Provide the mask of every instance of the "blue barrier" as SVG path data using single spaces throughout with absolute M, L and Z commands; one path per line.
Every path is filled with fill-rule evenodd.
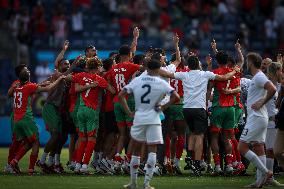
M 6 116 L 4 117 L 0 117 L 0 146 L 9 146 L 11 142 L 11 136 L 12 136 L 11 132 L 11 128 L 10 117 Z M 35 120 L 38 127 L 40 142 L 41 146 L 45 145 L 48 140 L 50 135 L 49 134 L 45 129 L 45 125 L 43 119 L 39 117 L 36 117 Z M 67 141 L 66 145 L 68 145 L 69 141 Z

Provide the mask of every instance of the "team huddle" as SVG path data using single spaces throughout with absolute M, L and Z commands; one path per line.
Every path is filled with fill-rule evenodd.
M 151 48 L 144 54 L 135 55 L 140 30 L 136 27 L 133 32 L 133 40 L 130 46 L 122 45 L 118 51 L 110 54 L 110 57 L 102 61 L 97 56 L 97 51 L 94 46 L 88 46 L 85 50 L 85 55 L 71 60 L 64 59 L 64 55 L 70 45 L 67 40 L 55 61 L 55 72 L 45 81 L 37 84 L 30 82 L 30 72 L 26 65 L 18 65 L 15 69 L 17 80 L 12 83 L 7 95 L 13 99 L 14 105 L 11 116 L 12 142 L 5 171 L 18 174 L 22 172 L 17 164 L 27 152 L 31 150 L 28 173 L 33 176 L 36 165 L 46 174 L 55 173 L 59 174 L 65 172 L 60 160 L 61 151 L 69 135 L 69 160 L 67 164 L 68 169 L 78 174 L 88 174 L 91 166 L 99 174 L 130 174 L 131 180 L 124 188 L 137 189 L 137 174 L 145 175 L 143 188 L 152 189 L 150 181 L 154 175 L 173 174 L 181 174 L 180 161 L 186 145 L 185 169 L 197 176 L 201 176 L 205 170 L 212 175 L 236 175 L 244 173 L 248 166 L 242 162 L 242 157 L 250 161 L 257 169 L 255 182 L 247 186 L 252 188 L 261 187 L 265 184 L 276 186 L 283 186 L 273 178 L 274 157 L 283 165 L 283 152 L 280 134 L 284 129 L 282 100 L 284 83 L 282 71 L 282 58 L 279 54 L 277 62 L 267 59 L 262 59 L 258 53 L 247 53 L 246 58 L 246 67 L 253 77 L 245 78 L 243 72 L 244 59 L 240 43 L 236 42 L 235 47 L 238 57 L 234 58 L 224 51 L 217 49 L 217 43 L 213 40 L 211 45 L 218 68 L 213 69 L 211 56 L 206 56 L 207 71 L 203 71 L 197 55 L 191 52 L 184 56 L 180 55 L 178 35 L 174 35 L 173 42 L 175 52 L 168 63 L 165 51 L 159 48 Z M 44 148 L 43 154 L 39 158 L 39 138 L 38 129 L 33 117 L 31 106 L 33 96 L 40 92 L 48 92 L 47 99 L 42 110 L 42 117 L 50 136 Z M 213 155 L 214 169 L 211 165 L 211 153 Z M 245 120 L 244 128 L 239 126 Z

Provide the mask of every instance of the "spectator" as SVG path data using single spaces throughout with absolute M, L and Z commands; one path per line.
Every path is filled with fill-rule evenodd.
M 78 11 L 78 9 L 76 8 L 73 9 L 72 18 L 72 31 L 76 34 L 81 34 L 83 30 L 83 17 L 82 12 Z
M 48 66 L 48 62 L 46 61 L 45 61 L 41 63 L 36 67 L 35 72 L 35 74 L 37 78 L 37 83 L 39 83 L 46 80 L 52 73 L 49 68 Z
M 266 37 L 268 41 L 272 40 L 274 41 L 277 37 L 276 31 L 278 26 L 277 22 L 276 21 L 273 16 L 272 14 L 269 18 L 267 18 L 264 24 Z
M 60 13 L 59 11 L 58 16 L 54 16 L 53 20 L 52 21 L 52 26 L 54 33 L 54 46 L 57 47 L 62 44 L 66 40 L 67 36 L 68 27 L 67 26 L 67 21 L 64 14 L 61 11 Z
M 169 14 L 165 11 L 163 11 L 160 15 L 160 30 L 165 30 L 169 28 L 171 22 Z
M 19 26 L 19 15 L 15 13 L 12 13 L 10 16 L 8 23 L 8 26 L 11 33 L 13 37 L 17 37 Z
M 123 15 L 119 20 L 120 29 L 121 43 L 123 44 L 127 44 L 129 40 L 131 31 L 132 29 L 133 23 L 130 17 L 131 16 L 125 15 Z
M 274 13 L 274 17 L 279 25 L 283 25 L 284 23 L 284 1 L 282 1 L 280 5 L 276 7 Z
M 218 8 L 218 12 L 219 16 L 223 17 L 227 14 L 228 14 L 229 11 L 228 10 L 227 6 L 224 1 L 219 1 Z

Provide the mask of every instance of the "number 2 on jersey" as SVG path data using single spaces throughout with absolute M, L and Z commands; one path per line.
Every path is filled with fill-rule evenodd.
M 150 104 L 150 99 L 145 99 L 147 96 L 147 94 L 148 96 L 151 91 L 151 86 L 147 84 L 146 84 L 142 86 L 143 90 L 145 87 L 147 89 L 145 93 L 141 96 L 141 103 L 148 104 Z

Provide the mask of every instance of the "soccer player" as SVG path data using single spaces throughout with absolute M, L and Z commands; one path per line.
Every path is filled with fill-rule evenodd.
M 97 130 L 99 126 L 99 113 L 98 102 L 100 89 L 105 89 L 109 90 L 113 95 L 115 93 L 114 89 L 107 83 L 107 81 L 98 75 L 98 69 L 101 64 L 100 60 L 96 57 L 87 60 L 86 68 L 88 72 L 82 72 L 72 76 L 72 80 L 75 84 L 75 91 L 80 94 L 80 100 L 77 115 L 78 122 L 79 128 L 79 136 L 80 140 L 79 146 L 77 150 L 76 157 L 76 163 L 75 172 L 88 173 L 88 165 L 94 149 L 96 141 Z
M 199 59 L 195 55 L 191 55 L 187 60 L 188 68 L 191 70 L 187 72 L 178 72 L 170 74 L 165 73 L 161 71 L 160 72 L 161 75 L 167 77 L 175 79 L 181 80 L 183 84 L 184 95 L 183 106 L 183 113 L 188 126 L 193 135 L 190 136 L 188 150 L 190 151 L 194 151 L 195 153 L 194 161 L 195 173 L 198 177 L 201 174 L 200 165 L 203 149 L 203 141 L 204 135 L 207 129 L 208 122 L 207 118 L 206 105 L 206 97 L 207 87 L 209 80 L 224 81 L 232 78 L 236 72 L 235 70 L 225 75 L 218 75 L 211 72 L 202 71 Z
M 61 80 L 59 84 L 51 90 L 49 91 L 48 96 L 46 102 L 43 107 L 42 114 L 43 119 L 46 125 L 48 131 L 50 132 L 51 136 L 49 140 L 46 144 L 42 155 L 40 159 L 37 163 L 38 166 L 41 167 L 42 171 L 47 173 L 52 172 L 62 173 L 64 170 L 60 162 L 60 156 L 61 150 L 67 138 L 68 132 L 62 132 L 68 129 L 62 129 L 62 118 L 61 116 L 62 112 L 68 112 L 68 110 L 63 108 L 64 100 L 68 99 L 63 97 L 68 94 L 69 88 L 69 84 L 65 80 Z M 49 78 L 50 82 L 55 80 L 62 75 L 68 75 L 77 64 L 77 60 L 73 63 L 71 67 L 69 61 L 63 58 L 65 53 L 69 46 L 68 41 L 64 43 L 62 50 L 58 56 L 55 61 L 56 70 L 54 74 Z M 49 157 L 47 165 L 45 162 L 47 157 L 49 153 Z
M 108 78 L 108 80 L 115 89 L 117 94 L 122 90 L 125 85 L 127 85 L 135 72 L 141 69 L 141 66 L 134 64 L 131 62 L 133 51 L 129 46 L 125 45 L 120 47 L 119 51 L 120 63 L 113 66 Z M 118 97 L 116 95 L 113 100 L 114 104 L 114 110 L 117 124 L 119 133 L 119 137 L 117 143 L 117 148 L 115 158 L 116 163 L 121 163 L 123 159 L 122 159 L 121 155 L 127 136 L 127 128 L 132 126 L 133 119 L 126 114 L 121 105 L 118 101 Z M 136 41 L 139 36 L 139 29 L 135 28 L 133 33 L 134 35 L 134 41 Z M 130 160 L 132 147 L 130 141 L 127 152 L 128 158 L 125 158 Z M 134 110 L 134 105 L 133 101 L 129 95 L 128 103 L 132 110 Z
M 131 128 L 131 139 L 132 137 L 134 147 L 130 164 L 131 181 L 128 185 L 124 185 L 124 188 L 128 188 L 132 189 L 137 188 L 137 179 L 138 169 L 140 162 L 140 155 L 142 143 L 146 142 L 148 150 L 148 158 L 147 160 L 145 178 L 143 188 L 146 189 L 154 189 L 150 185 L 150 181 L 153 175 L 153 170 L 155 166 L 156 162 L 156 158 L 157 144 L 163 144 L 163 139 L 161 125 L 161 121 L 159 115 L 159 111 L 168 108 L 172 104 L 179 100 L 179 96 L 169 84 L 159 78 L 159 70 L 161 66 L 160 62 L 156 60 L 153 60 L 147 63 L 147 72 L 148 73 L 136 78 L 131 82 L 123 88 L 119 95 L 120 102 L 125 110 L 129 116 L 133 116 L 134 112 L 132 112 L 127 104 L 126 100 L 126 96 L 133 93 L 135 101 L 135 110 L 136 108 L 133 125 Z M 161 97 L 166 94 L 170 94 L 170 99 L 167 103 L 162 106 L 159 105 Z
M 220 174 L 222 173 L 220 157 L 219 150 L 219 136 L 221 132 L 222 134 L 226 156 L 225 155 L 226 164 L 225 173 L 229 175 L 233 173 L 232 160 L 233 160 L 231 138 L 232 140 L 234 135 L 235 119 L 235 102 L 233 94 L 225 94 L 223 90 L 227 88 L 231 81 L 230 80 L 226 81 L 216 82 L 210 84 L 208 93 L 211 94 L 211 90 L 214 86 L 214 91 L 212 105 L 212 113 L 210 117 L 210 121 L 211 127 L 210 126 L 211 138 L 211 147 L 215 166 L 214 170 L 214 174 Z M 213 50 L 216 54 L 216 59 L 219 67 L 213 71 L 216 74 L 223 75 L 228 73 L 232 70 L 227 66 L 228 60 L 228 54 L 223 51 L 218 51 L 216 47 L 216 43 L 214 39 L 211 45 Z
M 257 167 L 256 182 L 248 186 L 251 187 L 262 187 L 262 186 L 268 178 L 272 177 L 273 173 L 265 167 L 266 159 L 264 147 L 265 140 L 268 122 L 268 115 L 267 110 L 265 104 L 273 97 L 276 92 L 275 86 L 269 81 L 265 75 L 261 70 L 261 65 L 262 59 L 260 55 L 256 53 L 249 53 L 247 56 L 247 66 L 253 77 L 250 83 L 248 91 L 247 102 L 247 109 L 248 115 L 246 124 L 241 136 L 238 147 L 241 154 Z M 250 143 L 253 147 L 253 152 L 249 148 Z
M 14 100 L 13 117 L 13 132 L 15 135 L 17 144 L 22 143 L 16 153 L 14 157 L 9 163 L 13 169 L 16 173 L 20 173 L 20 170 L 18 166 L 18 163 L 27 152 L 32 149 L 30 157 L 30 162 L 28 172 L 31 176 L 34 172 L 34 167 L 38 156 L 39 146 L 38 129 L 35 123 L 32 112 L 31 107 L 31 98 L 34 93 L 41 92 L 46 92 L 58 84 L 65 77 L 63 76 L 59 77 L 55 82 L 47 86 L 43 87 L 36 84 L 30 82 L 30 72 L 27 68 L 20 65 L 19 67 L 16 67 L 19 77 L 19 81 L 14 83 L 11 90 L 9 90 L 9 95 L 10 97 L 12 92 L 14 96 L 13 102 Z
M 169 128 L 172 132 L 167 135 L 166 142 L 171 140 L 169 135 L 173 135 L 177 137 L 173 137 L 171 142 L 173 143 L 171 146 L 172 155 L 173 161 L 173 167 L 174 171 L 178 174 L 182 174 L 179 163 L 182 155 L 185 141 L 185 134 L 186 124 L 183 113 L 183 88 L 182 81 L 174 79 L 170 79 L 170 83 L 171 85 L 179 95 L 181 98 L 181 100 L 175 104 L 170 106 L 168 109 L 168 113 L 170 116 L 170 123 Z M 176 67 L 176 72 L 185 72 L 189 71 L 188 67 L 186 66 L 185 65 L 185 59 L 186 58 L 182 57 L 181 62 L 177 68 Z M 170 157 L 169 147 L 166 151 L 166 156 Z M 174 62 L 176 59 L 175 53 L 172 57 L 171 62 Z M 166 149 L 167 147 L 168 147 L 166 143 Z
M 276 126 L 275 121 L 275 116 L 278 112 L 278 110 L 276 107 L 276 102 L 278 97 L 278 93 L 277 90 L 273 97 L 267 102 L 266 106 L 268 114 L 268 120 L 269 118 L 268 126 L 265 143 L 266 155 L 267 155 L 266 162 L 266 166 L 268 170 L 273 171 L 274 165 L 274 152 L 273 150 L 275 142 L 276 137 L 276 133 L 277 131 L 275 127 Z M 267 75 L 270 81 L 277 87 L 279 86 L 278 83 L 281 79 L 282 73 L 282 67 L 281 63 L 275 62 L 271 62 L 267 69 Z M 272 178 L 268 179 L 266 183 L 266 184 L 274 186 L 284 186 L 283 184 L 281 184 L 272 177 Z

